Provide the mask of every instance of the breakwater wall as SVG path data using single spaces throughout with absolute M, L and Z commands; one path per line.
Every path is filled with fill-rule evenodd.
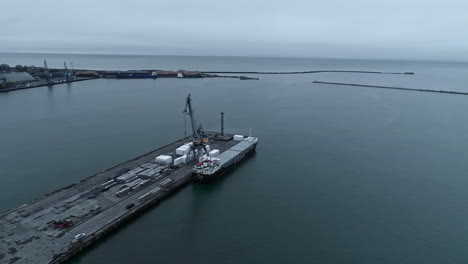
M 425 92 L 438 93 L 453 94 L 464 95 L 468 95 L 468 92 L 449 91 L 443 90 L 422 89 L 409 88 L 397 87 L 386 86 L 370 85 L 361 84 L 349 83 L 333 82 L 317 81 L 313 81 L 313 83 L 323 84 L 336 85 L 349 86 L 362 87 L 375 88 L 386 89 L 403 90 L 408 91 Z
M 317 70 L 313 71 L 303 71 L 281 72 L 270 72 L 248 71 L 202 71 L 202 73 L 211 74 L 301 74 L 322 73 L 357 73 L 378 74 L 401 74 L 414 75 L 414 73 L 412 72 L 393 72 L 371 71 L 362 71 L 342 70 Z

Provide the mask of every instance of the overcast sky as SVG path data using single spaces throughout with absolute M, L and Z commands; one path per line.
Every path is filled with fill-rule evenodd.
M 468 0 L 394 0 L 390 1 L 368 0 L 295 0 L 279 1 L 247 0 L 224 1 L 220 0 L 126 0 L 82 0 L 78 1 L 58 0 L 12 0 L 1 3 L 0 24 L 2 28 L 0 36 L 0 52 L 34 52 L 132 54 L 258 56 L 291 57 L 366 58 L 445 60 L 468 60 Z

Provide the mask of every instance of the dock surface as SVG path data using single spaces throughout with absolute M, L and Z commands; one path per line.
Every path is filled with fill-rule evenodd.
M 105 191 L 102 186 L 108 181 L 135 169 L 153 164 L 157 155 L 175 155 L 175 149 L 191 139 L 185 138 L 96 174 L 81 181 L 53 192 L 29 203 L 4 213 L 0 215 L 0 263 L 18 264 L 55 263 L 62 263 L 136 215 L 143 212 L 169 195 L 192 181 L 192 167 L 195 161 L 183 165 L 179 167 L 167 167 L 159 176 L 154 178 L 142 188 L 119 197 L 115 194 L 128 183 L 121 183 L 115 184 Z M 218 138 L 215 133 L 209 133 L 211 149 L 218 149 L 222 152 L 239 142 Z M 63 227 L 51 226 L 52 221 L 70 220 L 72 223 L 70 227 Z M 141 200 L 140 197 L 157 188 L 161 188 L 149 199 Z M 86 234 L 82 238 L 76 239 L 75 236 L 82 233 Z

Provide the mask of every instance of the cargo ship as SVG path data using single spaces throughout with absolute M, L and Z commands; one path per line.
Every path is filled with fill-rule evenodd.
M 219 150 L 215 149 L 211 152 L 208 144 L 209 140 L 204 131 L 202 126 L 193 110 L 190 93 L 186 99 L 185 109 L 183 112 L 190 116 L 193 134 L 193 141 L 186 144 L 180 147 L 175 151 L 186 156 L 182 156 L 183 162 L 187 162 L 199 157 L 199 161 L 192 167 L 192 174 L 196 182 L 202 183 L 206 183 L 217 178 L 234 165 L 254 153 L 259 139 L 251 136 L 245 137 L 241 135 L 234 135 L 234 137 L 225 138 L 230 141 L 232 139 L 239 142 L 220 154 Z M 222 125 L 221 136 L 223 136 L 223 113 L 221 113 L 222 119 Z
M 195 181 L 199 183 L 206 183 L 218 178 L 222 175 L 229 169 L 233 167 L 235 164 L 240 162 L 254 153 L 258 142 L 258 138 L 249 136 L 249 137 L 244 138 L 244 136 L 239 135 L 235 135 L 233 140 L 241 141 L 235 145 L 222 153 L 218 156 L 213 157 L 210 153 L 200 158 L 199 162 L 192 168 L 192 173 L 195 177 Z

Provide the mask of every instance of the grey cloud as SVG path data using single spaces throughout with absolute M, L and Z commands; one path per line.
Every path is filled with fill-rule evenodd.
M 41 1 L 16 0 L 1 4 L 3 11 L 0 21 L 6 30 L 0 38 L 0 52 L 59 52 L 144 54 L 268 56 L 370 58 L 468 60 L 468 34 L 466 34 L 468 2 L 459 0 L 436 1 L 432 0 L 397 0 L 389 1 L 363 0 L 347 1 L 343 0 L 311 1 L 301 0 L 279 1 L 240 0 L 236 1 L 202 0 L 158 1 L 144 0 L 126 1 L 92 0 L 72 1 L 47 0 Z

